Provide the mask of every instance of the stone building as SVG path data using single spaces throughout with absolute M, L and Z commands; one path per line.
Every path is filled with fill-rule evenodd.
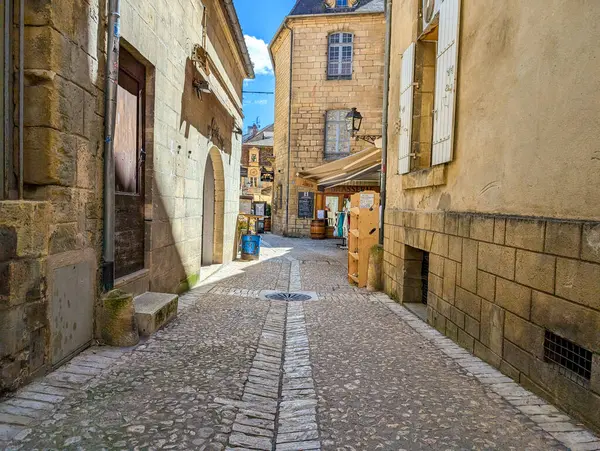
M 273 166 L 274 162 L 273 145 L 273 124 L 259 130 L 255 125 L 249 128 L 249 133 L 244 136 L 241 161 L 241 194 L 245 196 L 252 196 L 254 202 L 265 202 L 271 206 L 273 191 Z
M 509 376 L 595 426 L 600 427 L 600 199 L 600 152 L 596 141 L 600 133 L 600 77 L 591 74 L 589 63 L 600 59 L 600 49 L 592 45 L 600 18 L 600 4 L 591 2 L 582 7 L 566 2 L 508 2 L 500 8 L 493 2 L 394 0 L 390 11 L 392 24 L 389 106 L 387 201 L 385 213 L 385 290 L 415 312 L 422 312 L 430 324 Z
M 104 130 L 108 2 L 73 2 L 69 0 L 26 2 L 22 12 L 17 1 L 1 2 L 0 15 L 2 22 L 2 62 L 2 145 L 0 154 L 0 392 L 11 389 L 56 366 L 90 344 L 98 336 L 103 248 Z M 241 154 L 242 82 L 254 74 L 232 2 L 221 0 L 146 1 L 121 0 L 121 25 L 113 30 L 121 35 L 119 63 L 111 68 L 111 77 L 118 78 L 115 141 L 115 236 L 106 239 L 115 245 L 114 286 L 137 295 L 149 291 L 178 293 L 198 281 L 202 266 L 232 260 L 239 191 L 239 163 Z
M 298 216 L 298 197 L 301 192 L 316 192 L 316 187 L 300 178 L 298 174 L 332 160 L 342 158 L 374 145 L 362 140 L 353 140 L 345 125 L 345 118 L 352 108 L 357 108 L 363 116 L 361 134 L 381 137 L 385 18 L 384 20 L 384 0 L 341 1 L 331 0 L 299 0 L 288 15 L 270 43 L 270 49 L 276 78 L 274 140 L 275 166 L 274 198 L 272 212 L 274 232 L 292 236 L 309 236 L 312 217 L 304 218 Z

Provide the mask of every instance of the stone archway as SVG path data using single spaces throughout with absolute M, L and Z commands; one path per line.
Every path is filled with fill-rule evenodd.
M 203 200 L 203 221 L 202 244 L 202 266 L 223 263 L 223 255 L 225 203 L 225 182 L 224 171 L 221 154 L 217 148 L 213 146 L 210 151 L 205 166 Z

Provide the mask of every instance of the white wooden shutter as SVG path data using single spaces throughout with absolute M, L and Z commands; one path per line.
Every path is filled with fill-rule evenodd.
M 460 6 L 460 0 L 443 0 L 440 7 L 437 54 L 436 72 L 435 103 L 433 132 L 432 165 L 440 164 L 451 161 L 453 157 L 453 151 L 455 120 L 455 110 L 457 79 L 458 49 Z
M 402 55 L 402 63 L 400 89 L 400 126 L 399 149 L 399 173 L 404 174 L 410 172 L 412 143 L 412 129 L 414 78 L 415 56 L 415 43 L 413 42 Z

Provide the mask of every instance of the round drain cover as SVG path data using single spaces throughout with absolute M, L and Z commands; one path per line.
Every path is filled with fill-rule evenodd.
M 312 299 L 312 297 L 306 294 L 294 293 L 281 292 L 277 293 L 267 294 L 265 297 L 271 300 L 276 300 L 292 302 L 293 301 L 307 301 Z

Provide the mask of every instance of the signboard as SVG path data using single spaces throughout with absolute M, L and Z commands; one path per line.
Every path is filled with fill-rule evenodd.
M 304 179 L 300 177 L 296 177 L 295 183 L 298 187 L 302 187 L 316 190 L 318 185 L 317 186 L 317 182 L 309 180 Z
M 368 209 L 373 208 L 375 195 L 371 193 L 372 194 L 361 193 L 360 196 L 360 209 Z
M 252 199 L 240 199 L 240 213 L 249 215 L 252 214 Z
M 257 216 L 265 216 L 266 212 L 266 203 L 264 202 L 258 202 L 254 204 L 255 212 L 253 213 Z
M 312 192 L 298 192 L 298 218 L 305 219 L 312 219 L 314 216 L 314 212 L 315 194 Z

